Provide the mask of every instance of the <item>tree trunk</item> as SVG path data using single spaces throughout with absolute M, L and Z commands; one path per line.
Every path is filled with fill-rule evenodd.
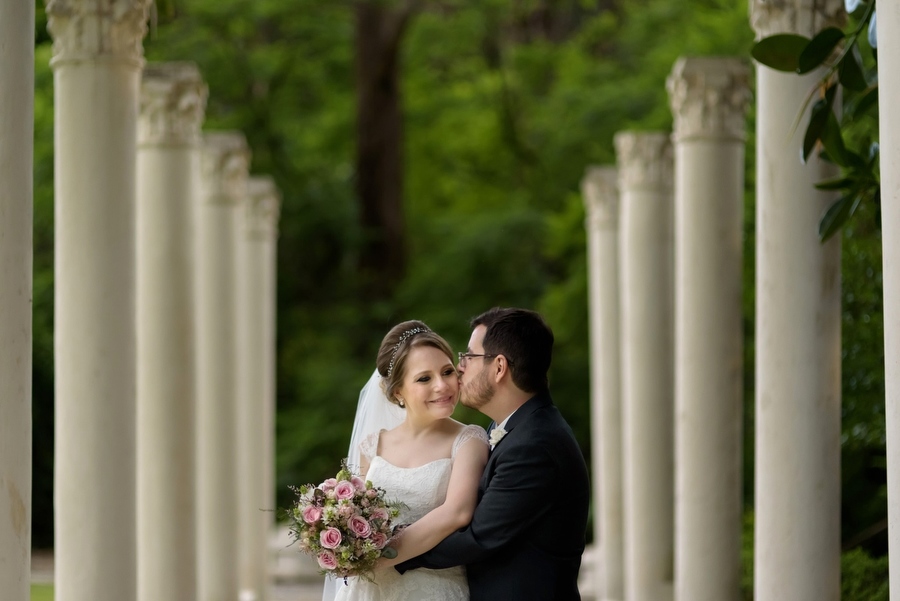
M 385 297 L 404 275 L 406 262 L 406 246 L 403 207 L 403 125 L 400 82 L 399 47 L 407 23 L 416 9 L 416 3 L 410 2 L 398 7 L 380 0 L 365 0 L 356 3 L 357 154 L 356 159 L 356 189 L 360 203 L 360 216 L 363 239 L 360 251 L 359 272 L 364 294 Z

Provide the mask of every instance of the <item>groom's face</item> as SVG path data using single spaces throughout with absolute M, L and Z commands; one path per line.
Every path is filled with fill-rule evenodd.
M 466 365 L 459 368 L 460 378 L 460 402 L 466 406 L 478 410 L 486 404 L 493 398 L 494 392 L 493 383 L 489 380 L 491 360 L 480 356 L 467 359 Z M 484 355 L 483 341 L 486 330 L 486 326 L 480 325 L 473 330 L 468 347 L 467 352 L 478 355 Z

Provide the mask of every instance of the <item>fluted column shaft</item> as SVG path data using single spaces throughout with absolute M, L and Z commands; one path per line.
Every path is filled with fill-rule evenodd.
M 803 166 L 799 158 L 808 111 L 794 128 L 809 91 L 824 74 L 820 69 L 804 76 L 777 72 L 757 64 L 756 332 L 755 595 L 758 601 L 838 601 L 840 594 L 840 410 L 841 399 L 840 296 L 840 239 L 837 235 L 824 245 L 817 238 L 817 223 L 836 195 L 814 189 L 814 183 L 836 176 L 836 169 L 814 156 Z M 751 20 L 759 38 L 786 31 L 811 36 L 828 24 L 838 24 L 844 8 L 841 0 L 812 3 L 808 0 L 751 0 Z
M 598 551 L 594 568 L 597 597 L 600 601 L 621 601 L 624 597 L 623 540 L 622 440 L 620 343 L 619 254 L 617 170 L 613 167 L 590 167 L 582 181 L 582 189 L 587 218 L 589 309 L 591 361 L 591 425 L 594 502 L 594 544 Z
M 0 590 L 8 601 L 28 601 L 30 594 L 32 455 L 31 445 L 32 286 L 33 172 L 34 32 L 35 6 L 30 2 L 0 2 L 0 39 L 4 53 L 0 57 L 0 179 L 3 189 L 0 199 L 0 337 Z
M 142 42 L 150 0 L 121 0 L 112 8 L 102 0 L 47 1 L 48 28 L 54 40 L 53 57 L 55 96 L 55 592 L 57 601 L 126 601 L 136 599 L 135 401 L 135 155 L 140 71 L 143 63 Z
M 143 75 L 138 145 L 137 188 L 137 386 L 138 594 L 138 601 L 194 601 L 196 597 L 195 409 L 194 284 L 194 211 L 200 194 L 200 132 L 207 90 L 195 65 L 183 63 L 148 64 Z
M 687 601 L 737 601 L 740 597 L 742 486 L 742 246 L 745 116 L 749 99 L 748 68 L 741 60 L 724 58 L 694 58 L 678 60 L 667 82 L 674 119 L 675 161 L 675 509 L 675 599 Z
M 615 136 L 621 201 L 620 242 L 623 442 L 624 466 L 624 519 L 625 597 L 628 601 L 656 601 L 672 599 L 673 557 L 673 450 L 672 201 L 672 161 L 671 146 L 668 134 L 621 132 Z
M 198 601 L 234 601 L 238 596 L 238 500 L 239 489 L 236 444 L 238 433 L 237 422 L 238 351 L 237 344 L 237 279 L 240 202 L 245 199 L 250 155 L 243 134 L 224 132 L 205 135 L 202 158 L 204 196 L 197 210 L 197 298 L 196 302 L 197 336 L 197 404 Z
M 881 192 L 884 294 L 886 414 L 888 477 L 888 503 L 891 597 L 900 599 L 900 274 L 896 271 L 900 262 L 900 119 L 894 110 L 880 111 Z M 890 107 L 900 93 L 900 4 L 889 2 L 878 3 L 877 28 L 879 63 L 879 99 L 882 107 Z
M 280 199 L 272 178 L 253 177 L 249 180 L 248 191 L 243 207 L 239 245 L 239 317 L 240 379 L 238 405 L 238 461 L 241 485 L 239 500 L 240 550 L 240 584 L 242 601 L 258 601 L 266 599 L 267 579 L 267 542 L 273 520 L 272 494 L 269 489 L 273 484 L 270 472 L 274 466 L 274 421 L 275 399 L 271 380 L 275 374 L 273 360 L 275 299 L 275 248 Z

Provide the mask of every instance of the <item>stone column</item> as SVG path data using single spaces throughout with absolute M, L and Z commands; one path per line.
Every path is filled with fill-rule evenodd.
M 207 91 L 196 65 L 185 63 L 148 64 L 144 71 L 138 132 L 137 203 L 137 379 L 138 601 L 192 601 L 196 598 L 195 479 L 195 455 L 194 282 L 194 210 L 198 200 L 200 177 L 200 129 L 204 113 Z
M 238 598 L 238 493 L 244 483 L 238 482 L 237 421 L 238 350 L 237 345 L 237 279 L 240 202 L 245 199 L 250 155 L 243 133 L 231 132 L 205 134 L 202 158 L 203 198 L 197 210 L 197 287 L 196 291 L 197 405 L 198 601 L 233 601 Z
M 55 586 L 57 601 L 126 601 L 136 599 L 135 361 L 135 201 L 136 137 L 140 73 L 143 62 L 142 42 L 150 0 L 121 0 L 113 4 L 99 0 L 47 1 L 48 28 L 54 40 L 52 66 L 54 70 L 55 102 Z
M 0 337 L 0 480 L 0 590 L 7 601 L 28 601 L 30 596 L 31 511 L 32 471 L 31 369 L 32 361 L 32 263 L 34 55 L 33 39 L 35 8 L 32 2 L 1 2 L 0 7 L 0 39 L 4 54 L 0 58 L 0 179 L 3 189 L 0 199 Z
M 622 399 L 623 418 L 625 598 L 629 601 L 655 601 L 672 599 L 673 588 L 673 453 L 673 369 L 672 280 L 673 258 L 672 235 L 672 150 L 668 134 L 621 132 L 615 136 L 621 197 L 620 256 L 621 281 Z
M 742 392 L 743 388 L 742 307 L 742 226 L 743 222 L 745 117 L 749 100 L 749 69 L 743 61 L 729 58 L 680 58 L 667 82 L 674 119 L 675 161 L 675 404 L 676 411 L 675 562 L 676 599 L 696 601 L 738 601 L 740 593 L 742 514 Z
M 900 117 L 892 110 L 879 111 L 880 127 L 883 259 L 886 403 L 886 426 L 887 434 L 889 547 L 893 553 L 890 558 L 891 597 L 900 600 L 900 471 L 900 358 L 900 276 L 896 266 L 900 264 Z M 882 107 L 890 107 L 900 92 L 900 73 L 896 70 L 900 62 L 900 4 L 885 2 L 878 5 L 877 18 L 878 51 L 880 64 L 879 75 L 879 98 Z
M 620 601 L 624 598 L 622 491 L 622 440 L 620 342 L 618 198 L 617 169 L 611 167 L 589 167 L 581 183 L 587 218 L 589 307 L 591 360 L 591 424 L 594 503 L 594 545 L 597 550 L 597 564 L 594 569 L 598 601 Z
M 837 176 L 835 168 L 813 156 L 805 166 L 799 160 L 808 112 L 797 120 L 809 92 L 824 74 L 821 69 L 804 76 L 778 72 L 757 64 L 756 332 L 755 593 L 757 601 L 838 601 L 840 594 L 840 439 L 841 394 L 840 237 L 836 236 L 823 246 L 817 238 L 817 225 L 824 211 L 836 198 L 834 193 L 815 190 L 814 183 Z M 751 0 L 751 22 L 759 38 L 786 32 L 810 36 L 828 25 L 842 25 L 843 0 L 828 0 L 812 3 L 807 0 Z
M 265 276 L 262 282 L 264 315 L 261 323 L 263 334 L 262 340 L 263 372 L 260 382 L 264 403 L 262 435 L 263 477 L 261 488 L 262 507 L 267 510 L 262 515 L 264 538 L 263 542 L 266 561 L 265 568 L 268 579 L 270 565 L 269 540 L 277 532 L 276 509 L 276 430 L 277 396 L 277 253 L 278 227 L 282 200 L 280 194 L 274 186 L 268 189 L 264 183 L 259 204 L 261 209 L 257 214 L 268 217 L 269 228 L 260 230 L 270 236 L 263 259 L 262 267 Z
M 259 601 L 266 598 L 267 578 L 268 539 L 274 515 L 273 497 L 269 489 L 273 484 L 270 472 L 274 466 L 274 422 L 275 400 L 270 380 L 274 372 L 273 360 L 275 299 L 275 248 L 280 201 L 278 192 L 271 178 L 254 177 L 250 179 L 244 206 L 239 245 L 239 320 L 240 376 L 238 406 L 238 463 L 241 483 L 239 501 L 241 601 Z

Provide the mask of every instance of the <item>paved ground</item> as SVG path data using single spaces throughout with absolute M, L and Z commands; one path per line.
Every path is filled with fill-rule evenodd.
M 321 601 L 322 595 L 322 585 L 319 583 L 307 583 L 305 584 L 295 584 L 291 585 L 287 584 L 275 585 L 272 590 L 270 601 Z
M 272 542 L 273 558 L 273 581 L 268 601 L 321 601 L 323 576 L 318 575 L 316 563 L 297 552 L 295 547 L 289 545 L 290 540 L 282 530 Z M 32 583 L 53 584 L 53 552 L 35 552 L 32 556 Z M 589 568 L 594 562 L 593 549 L 589 547 L 585 554 L 580 581 L 580 585 L 583 601 L 591 601 L 595 599 L 590 580 L 591 576 Z
M 273 583 L 268 601 L 321 601 L 322 589 L 322 579 L 317 575 L 307 573 L 298 578 L 294 578 L 290 581 L 278 581 Z M 53 584 L 53 553 L 37 551 L 32 556 L 32 582 L 36 584 Z

